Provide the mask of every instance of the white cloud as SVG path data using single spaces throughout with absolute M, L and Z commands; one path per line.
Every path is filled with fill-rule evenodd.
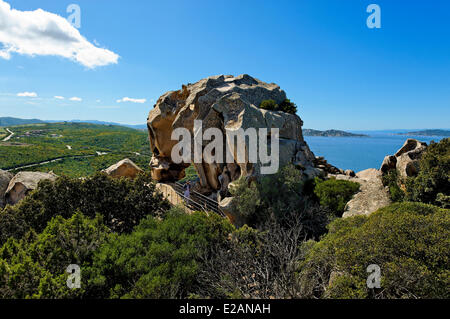
M 54 98 L 59 100 L 63 100 L 66 99 L 62 96 L 54 96 Z
M 12 9 L 10 5 L 3 0 L 0 0 L 0 43 L 4 45 L 0 50 L 0 58 L 6 59 L 10 59 L 12 53 L 32 56 L 41 55 L 47 55 L 60 56 L 77 62 L 84 66 L 91 68 L 117 63 L 119 56 L 115 53 L 106 49 L 98 47 L 86 40 L 75 27 L 74 27 L 64 18 L 58 15 L 39 9 L 32 11 L 21 11 Z
M 123 98 L 118 100 L 115 102 L 120 103 L 125 102 L 138 103 L 142 104 L 146 102 L 148 100 L 144 99 L 137 99 L 133 98 L 125 97 Z
M 18 93 L 17 96 L 20 97 L 37 97 L 37 93 L 33 92 L 21 92 L 23 93 Z
M 76 97 L 72 97 L 68 100 L 72 101 L 81 102 L 82 100 L 82 98 Z

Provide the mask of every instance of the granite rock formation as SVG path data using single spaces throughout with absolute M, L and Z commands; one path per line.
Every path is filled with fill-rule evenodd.
M 12 174 L 6 171 L 0 170 L 0 208 L 2 208 L 4 207 L 6 203 L 5 200 L 5 194 L 9 184 L 13 176 Z
M 12 178 L 7 188 L 5 196 L 6 200 L 6 204 L 14 205 L 24 198 L 28 193 L 36 188 L 38 184 L 41 180 L 49 180 L 54 181 L 57 177 L 54 173 L 31 172 L 20 172 Z
M 194 151 L 190 163 L 176 164 L 171 157 L 172 149 L 179 141 L 171 139 L 172 133 L 176 128 L 186 128 L 191 134 L 192 139 L 197 132 L 194 132 L 194 120 L 202 120 L 202 129 L 217 128 L 223 133 L 223 146 L 230 142 L 225 135 L 227 131 L 247 130 L 249 128 L 267 128 L 269 133 L 271 128 L 279 128 L 279 153 L 280 167 L 290 162 L 298 166 L 303 172 L 306 178 L 311 178 L 318 175 L 322 172 L 314 166 L 315 157 L 304 140 L 302 133 L 303 122 L 297 115 L 276 111 L 270 111 L 258 108 L 263 100 L 273 99 L 278 104 L 286 99 L 286 94 L 278 85 L 266 83 L 247 75 L 241 75 L 236 77 L 220 75 L 203 79 L 194 84 L 183 85 L 181 90 L 167 92 L 159 98 L 153 110 L 150 111 L 147 122 L 151 148 L 153 155 L 150 165 L 153 179 L 162 182 L 169 182 L 179 180 L 185 176 L 184 170 L 192 163 L 195 167 L 199 177 L 199 182 L 195 186 L 196 190 L 205 194 L 218 191 L 227 187 L 223 183 L 229 183 L 241 177 L 255 176 L 260 174 L 261 163 L 250 163 L 248 159 L 249 141 L 245 140 L 245 148 L 246 156 L 244 162 L 239 162 L 233 153 L 234 163 L 210 163 L 203 157 L 201 163 L 194 163 Z M 204 141 L 202 147 L 203 150 L 210 141 Z
M 395 155 L 390 155 L 386 156 L 381 166 L 380 171 L 384 174 L 388 173 L 391 170 L 396 169 L 401 177 L 403 178 L 415 176 L 417 175 L 419 168 L 419 161 L 422 156 L 423 152 L 427 149 L 427 144 L 414 139 L 408 139 Z
M 134 179 L 140 172 L 144 171 L 140 168 L 133 162 L 129 159 L 127 158 L 123 160 L 122 160 L 106 169 L 103 171 L 109 176 L 117 178 L 124 177 L 130 178 Z

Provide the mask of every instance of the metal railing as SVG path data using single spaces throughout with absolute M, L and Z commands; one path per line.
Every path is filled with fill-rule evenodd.
M 178 182 L 175 183 L 176 188 L 174 189 L 178 195 L 183 197 L 186 200 L 187 204 L 192 203 L 192 205 L 198 209 L 199 207 L 201 211 L 209 212 L 211 211 L 223 217 L 227 217 L 219 207 L 218 202 L 198 192 L 191 190 L 190 193 L 190 198 L 186 198 L 184 195 L 184 185 Z

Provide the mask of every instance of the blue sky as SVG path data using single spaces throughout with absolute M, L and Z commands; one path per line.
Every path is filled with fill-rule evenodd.
M 307 128 L 361 130 L 391 129 L 450 128 L 450 1 L 443 0 L 425 1 L 378 0 L 366 1 L 315 0 L 301 1 L 214 1 L 70 0 L 0 0 L 18 11 L 44 10 L 67 18 L 66 7 L 73 2 L 81 8 L 81 34 L 88 42 L 83 45 L 101 55 L 107 65 L 93 67 L 83 60 L 67 58 L 60 54 L 52 55 L 11 53 L 8 59 L 0 58 L 0 116 L 9 116 L 50 120 L 92 119 L 131 124 L 143 124 L 156 99 L 166 91 L 180 88 L 183 83 L 194 82 L 209 75 L 247 73 L 264 81 L 277 83 L 299 107 L 298 113 Z M 381 9 L 381 29 L 369 29 L 366 25 L 367 5 L 377 3 Z M 31 21 L 22 21 L 35 38 L 43 32 L 34 33 Z M 4 25 L 0 22 L 0 43 Z M 129 101 L 117 103 L 127 96 Z M 15 43 L 24 40 L 14 38 Z

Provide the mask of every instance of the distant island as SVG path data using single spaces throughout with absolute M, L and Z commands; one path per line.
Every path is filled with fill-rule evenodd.
M 450 137 L 450 130 L 432 129 L 428 129 L 426 130 L 416 131 L 412 132 L 400 133 L 396 133 L 395 135 L 414 136 L 441 136 Z
M 339 130 L 329 130 L 323 131 L 311 129 L 303 129 L 303 135 L 306 136 L 312 136 L 333 137 L 368 137 L 368 135 L 351 133 Z

